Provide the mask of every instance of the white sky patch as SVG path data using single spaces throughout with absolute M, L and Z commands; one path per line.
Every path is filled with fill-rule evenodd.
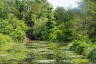
M 48 0 L 50 4 L 53 4 L 51 5 L 55 8 L 59 6 L 59 7 L 70 8 L 77 8 L 78 6 L 78 2 L 80 2 L 80 0 Z

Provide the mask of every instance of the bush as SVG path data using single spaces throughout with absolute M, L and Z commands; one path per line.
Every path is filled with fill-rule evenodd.
M 6 34 L 11 36 L 14 40 L 19 41 L 23 38 L 21 37 L 25 37 L 26 36 L 25 32 L 27 29 L 27 27 L 25 23 L 24 22 L 24 21 L 19 20 L 16 18 L 11 14 L 9 15 L 10 17 L 8 19 L 4 20 L 0 20 L 0 33 Z
M 0 3 L 0 18 L 5 19 L 7 18 L 7 13 L 6 8 L 5 10 L 3 6 L 2 8 Z
M 33 29 L 33 34 L 35 37 L 35 39 L 40 40 L 48 40 L 49 32 L 50 34 L 52 27 L 53 29 L 53 22 L 49 21 L 48 22 L 48 18 L 42 18 L 38 19 L 38 21 L 34 24 Z M 31 32 L 32 32 L 32 31 L 31 30 Z
M 11 61 L 14 62 L 14 59 L 16 61 L 20 61 L 24 59 L 28 53 L 28 51 L 26 47 L 22 44 L 16 43 L 12 40 L 12 38 L 7 35 L 0 34 L 0 64 L 2 63 L 3 64 L 7 62 L 7 63 L 11 64 L 9 61 L 13 60 Z M 14 63 L 12 63 L 12 64 L 13 64 Z
M 96 48 L 94 49 L 89 53 L 89 57 L 91 61 L 96 63 Z
M 81 54 L 89 58 L 92 62 L 96 62 L 96 45 L 95 44 L 91 44 L 93 43 L 89 40 L 88 39 L 87 37 L 84 37 L 79 40 L 76 40 L 69 45 L 70 49 L 76 52 L 77 53 Z
M 63 39 L 63 37 L 62 30 L 56 30 L 58 29 L 54 30 L 51 34 L 50 32 L 49 38 L 50 40 L 55 41 L 62 41 Z
M 92 45 L 90 39 L 89 41 L 87 37 L 82 37 L 81 39 L 73 41 L 71 44 L 70 49 L 80 54 L 87 55 L 88 55 L 91 50 L 90 48 L 91 46 Z M 86 52 L 86 50 L 87 50 L 87 51 Z M 89 51 L 88 52 L 88 50 L 89 50 Z
M 7 35 L 0 34 L 0 51 L 7 51 L 7 50 L 11 49 L 14 44 L 14 41 Z M 0 53 L 1 53 L 2 52 L 0 52 Z
M 72 41 L 73 38 L 72 31 L 65 28 L 65 26 L 62 26 L 62 24 L 59 26 L 57 26 L 51 30 L 51 33 L 49 35 L 49 40 L 62 42 L 68 42 Z

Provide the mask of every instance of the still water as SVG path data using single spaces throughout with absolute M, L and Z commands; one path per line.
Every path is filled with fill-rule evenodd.
M 27 58 L 24 59 L 23 64 L 89 64 L 89 60 L 84 57 L 85 56 L 79 55 L 77 54 L 72 51 L 71 52 L 66 44 L 61 44 L 63 43 L 59 44 L 61 43 L 57 44 L 59 43 L 54 43 L 50 42 L 52 43 L 46 42 L 40 41 L 42 42 L 34 42 L 36 43 L 33 42 L 26 44 L 26 46 L 30 51 L 30 52 L 27 57 Z
M 51 42 L 39 41 L 32 41 L 29 43 L 25 44 L 26 47 L 29 51 L 27 55 L 25 56 L 27 57 L 22 60 L 18 60 L 18 61 L 13 59 L 9 61 L 5 62 L 4 60 L 3 63 L 0 63 L 1 64 L 90 64 L 88 59 L 85 57 L 81 55 L 79 55 L 75 53 L 72 51 L 70 51 L 68 45 L 63 43 L 55 43 Z M 5 58 L 7 58 L 6 56 Z

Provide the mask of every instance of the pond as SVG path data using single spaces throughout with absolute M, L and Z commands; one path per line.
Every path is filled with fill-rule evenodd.
M 61 44 L 49 42 L 45 42 L 41 41 L 40 42 L 36 41 L 38 42 L 33 42 L 26 44 L 26 46 L 30 51 L 30 52 L 27 57 L 27 58 L 24 59 L 23 63 L 26 64 L 89 64 L 89 60 L 87 59 L 85 59 L 87 58 L 81 55 L 79 55 L 75 53 L 74 52 L 69 50 L 68 46 L 65 44 Z
M 17 60 L 13 59 L 9 61 L 2 61 L 5 63 L 0 63 L 1 64 L 90 64 L 89 60 L 85 57 L 74 52 L 69 50 L 69 46 L 68 48 L 67 44 L 61 43 L 52 42 L 38 41 L 32 41 L 29 43 L 25 44 L 26 47 L 29 51 L 27 55 L 25 56 L 27 57 L 22 60 Z

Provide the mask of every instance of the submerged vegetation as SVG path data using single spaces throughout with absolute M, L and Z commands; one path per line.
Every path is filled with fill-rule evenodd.
M 52 64 L 83 64 L 96 63 L 96 1 L 94 0 L 81 0 L 83 1 L 79 2 L 79 6 L 78 8 L 66 9 L 62 7 L 57 7 L 55 10 L 52 6 L 47 0 L 0 0 L 0 64 L 17 64 L 25 62 L 28 64 L 39 64 L 38 62 L 42 63 L 43 62 L 38 60 L 44 60 L 48 59 L 49 60 L 44 62 L 47 64 L 46 62 L 52 62 Z M 36 40 L 35 43 L 31 41 Z M 42 44 L 41 41 L 44 41 Z

